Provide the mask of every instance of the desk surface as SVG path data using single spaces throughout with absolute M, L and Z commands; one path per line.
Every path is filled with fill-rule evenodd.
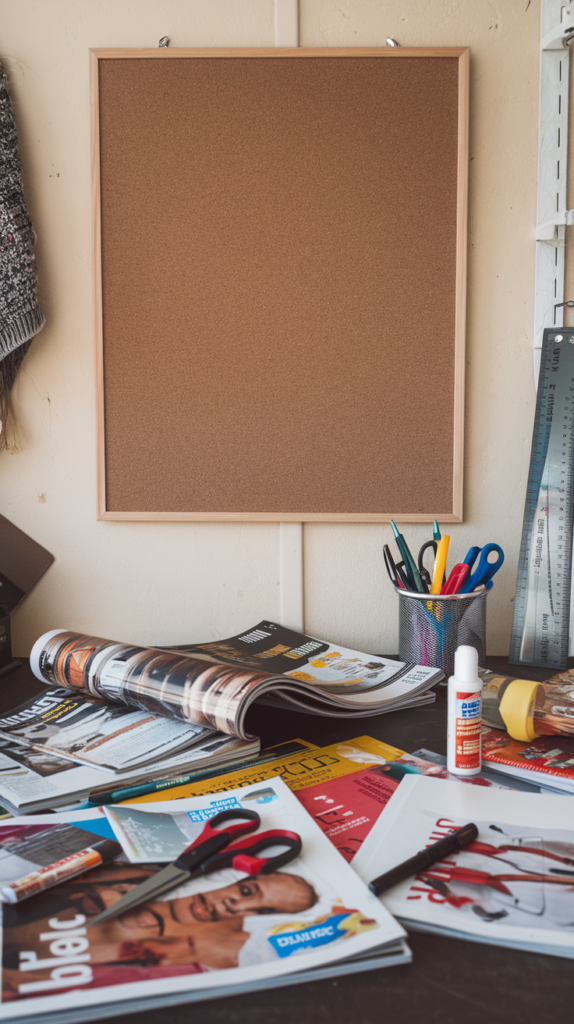
M 571 1019 L 574 996 L 574 965 L 568 960 L 421 934 L 410 934 L 413 964 L 347 976 L 335 981 L 328 980 L 258 993 L 169 1009 L 170 1024 L 188 1024 L 191 1015 L 201 1017 L 201 1024 L 330 1024 L 490 1024 L 534 1024 Z M 424 747 L 446 754 L 446 687 L 439 687 L 436 704 L 365 719 L 342 721 L 260 707 L 249 711 L 248 728 L 261 736 L 263 746 L 298 736 L 322 746 L 365 733 L 408 751 Z M 0 681 L 0 713 L 4 713 L 42 689 L 26 664 Z M 143 1014 L 134 1014 L 108 1019 L 108 1024 L 165 1024 L 165 1010 L 156 1010 Z M 543 670 L 521 668 L 520 673 L 503 658 L 487 658 L 487 667 L 541 681 L 549 675 Z

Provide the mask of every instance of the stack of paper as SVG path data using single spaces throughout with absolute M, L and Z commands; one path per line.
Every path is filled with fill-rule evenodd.
M 523 793 L 500 789 L 473 787 L 423 776 L 409 776 L 401 782 L 353 861 L 353 867 L 367 883 L 466 823 L 474 822 L 479 830 L 477 840 L 456 854 L 398 885 L 381 896 L 383 903 L 408 929 L 439 933 L 467 940 L 574 958 L 574 803 L 568 797 Z
M 130 807 L 108 809 L 108 822 L 124 845 L 124 862 L 102 866 L 23 902 L 4 906 L 1 1020 L 31 1019 L 67 1024 L 217 996 L 279 986 L 410 962 L 404 931 L 344 861 L 279 777 L 265 782 L 265 800 L 261 803 L 261 786 L 254 785 L 213 797 L 203 797 L 136 810 L 130 819 Z M 262 831 L 288 828 L 302 836 L 302 854 L 279 870 L 251 878 L 231 867 L 188 882 L 150 903 L 90 928 L 89 919 L 158 869 L 139 863 L 142 859 L 169 860 L 199 835 L 206 821 L 221 809 L 223 798 L 225 806 L 259 810 Z M 99 828 L 98 823 L 84 821 L 84 827 Z
M 261 745 L 257 737 L 244 740 L 199 726 L 169 719 L 145 711 L 133 710 L 121 704 L 110 704 L 62 689 L 49 689 L 0 719 L 0 803 L 15 814 L 28 813 L 73 803 L 98 790 L 108 790 L 133 782 L 177 776 L 188 770 L 214 768 L 248 759 L 258 754 Z

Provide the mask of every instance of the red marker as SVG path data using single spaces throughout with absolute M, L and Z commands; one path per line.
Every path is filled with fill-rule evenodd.
M 101 864 L 110 862 L 122 852 L 122 846 L 113 840 L 105 839 L 49 865 L 41 867 L 30 874 L 0 888 L 0 897 L 3 902 L 16 903 Z
M 458 593 L 464 582 L 469 572 L 469 566 L 465 563 L 458 563 L 452 570 L 446 582 L 442 587 L 441 591 L 441 595 L 452 594 Z

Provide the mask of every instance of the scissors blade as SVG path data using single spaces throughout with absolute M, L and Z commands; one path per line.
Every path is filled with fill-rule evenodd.
M 87 923 L 88 927 L 120 915 L 146 902 L 153 900 L 186 881 L 189 881 L 190 875 L 189 871 L 178 868 L 171 864 L 166 867 L 124 895 L 104 911 Z

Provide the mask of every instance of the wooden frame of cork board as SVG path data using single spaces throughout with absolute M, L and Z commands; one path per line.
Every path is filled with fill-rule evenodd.
M 124 520 L 431 521 L 459 522 L 462 518 L 468 149 L 468 48 L 301 49 L 198 49 L 92 50 L 93 191 L 98 395 L 98 482 L 100 519 Z

